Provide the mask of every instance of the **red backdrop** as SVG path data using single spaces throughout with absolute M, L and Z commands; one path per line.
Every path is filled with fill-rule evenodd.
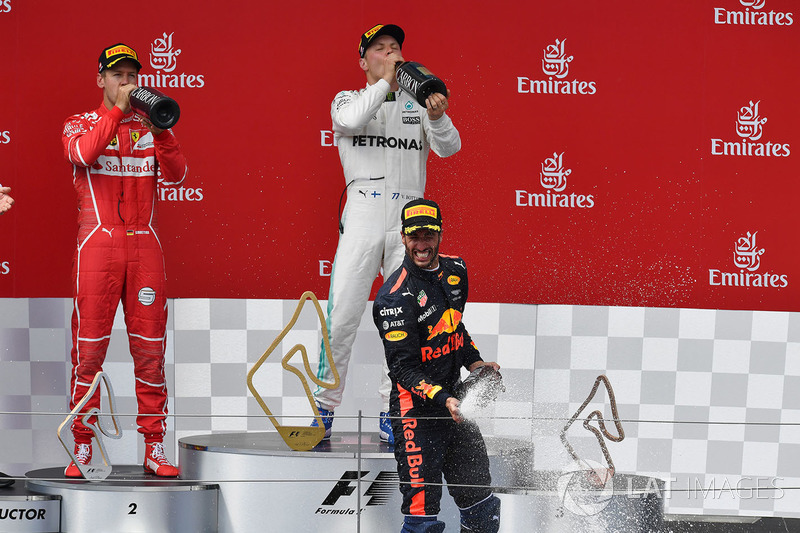
M 444 252 L 464 255 L 470 266 L 475 301 L 790 310 L 800 310 L 800 256 L 796 245 L 800 108 L 797 4 L 792 0 L 707 0 L 521 3 L 405 2 L 387 7 L 372 2 L 298 3 L 138 2 L 125 20 L 106 3 L 0 0 L 0 183 L 12 186 L 17 205 L 0 220 L 0 297 L 67 297 L 76 230 L 75 195 L 59 139 L 64 118 L 96 107 L 102 96 L 95 83 L 97 55 L 107 45 L 123 40 L 138 50 L 147 75 L 158 75 L 164 91 L 180 103 L 183 115 L 174 130 L 188 159 L 191 173 L 181 189 L 164 189 L 160 210 L 171 297 L 295 298 L 309 288 L 324 298 L 328 287 L 324 261 L 332 261 L 337 243 L 337 208 L 344 181 L 331 134 L 330 103 L 337 91 L 364 86 L 356 50 L 360 33 L 376 23 L 399 23 L 406 31 L 404 58 L 421 62 L 446 81 L 452 92 L 450 115 L 461 133 L 463 149 L 444 161 L 430 155 L 427 196 L 440 202 L 445 219 Z

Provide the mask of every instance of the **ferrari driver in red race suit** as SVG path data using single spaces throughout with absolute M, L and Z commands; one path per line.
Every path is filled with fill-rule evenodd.
M 359 48 L 359 64 L 366 76 L 367 86 L 357 91 L 341 91 L 333 100 L 331 110 L 333 129 L 345 178 L 347 200 L 339 227 L 340 235 L 330 280 L 328 307 L 328 330 L 333 359 L 341 380 L 338 389 L 319 388 L 314 392 L 326 427 L 326 437 L 330 436 L 333 411 L 341 403 L 354 341 L 374 281 L 382 265 L 384 278 L 400 266 L 404 254 L 399 231 L 400 209 L 407 201 L 423 197 L 426 183 L 426 164 L 431 148 L 439 157 L 448 157 L 461 150 L 460 134 L 446 114 L 449 95 L 434 93 L 427 99 L 425 108 L 412 95 L 399 89 L 395 73 L 396 62 L 403 60 L 401 52 L 405 34 L 397 25 L 376 25 L 361 36 Z M 387 415 L 390 383 L 384 366 L 379 390 L 383 403 L 380 424 L 380 438 L 391 442 L 393 437 Z M 323 350 L 319 358 L 318 377 L 328 383 L 334 380 Z
M 103 91 L 103 103 L 95 110 L 69 117 L 64 124 L 62 139 L 65 157 L 73 166 L 73 183 L 77 194 L 78 212 L 78 237 L 73 263 L 72 369 L 70 381 L 70 409 L 85 396 L 97 372 L 102 370 L 117 306 L 122 301 L 131 354 L 134 362 L 135 387 L 139 410 L 138 431 L 143 434 L 146 446 L 144 469 L 159 476 L 175 477 L 179 471 L 165 458 L 162 441 L 166 431 L 167 391 L 164 369 L 167 311 L 164 258 L 158 233 L 157 192 L 159 179 L 166 185 L 182 183 L 187 173 L 186 162 L 173 132 L 157 128 L 148 120 L 132 113 L 129 97 L 136 84 L 141 65 L 135 50 L 121 43 L 105 49 L 100 56 L 97 84 Z M 77 460 L 83 464 L 91 463 L 91 432 L 78 417 L 72 425 Z M 64 473 L 69 477 L 82 477 L 73 461 Z M 99 390 L 86 406 L 87 410 L 100 406 Z
M 402 239 L 406 252 L 402 266 L 393 273 L 377 293 L 373 308 L 373 318 L 383 342 L 392 385 L 390 411 L 395 444 L 394 448 L 403 499 L 401 510 L 405 517 L 401 533 L 440 533 L 446 525 L 437 519 L 442 492 L 442 476 L 446 479 L 449 491 L 460 511 L 461 532 L 495 533 L 499 530 L 500 500 L 492 494 L 487 450 L 478 426 L 462 418 L 458 399 L 454 396 L 462 368 L 472 371 L 485 364 L 499 370 L 498 363 L 483 361 L 461 319 L 468 297 L 467 269 L 462 258 L 438 255 L 442 226 L 441 214 L 435 201 L 420 199 L 406 204 L 402 211 Z

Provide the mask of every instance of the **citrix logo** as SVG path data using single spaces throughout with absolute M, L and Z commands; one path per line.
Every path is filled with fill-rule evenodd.
M 0 131 L 0 144 L 9 144 L 11 140 L 10 133 L 10 131 L 5 130 L 7 131 Z
M 11 0 L 0 0 L 0 13 L 7 13 L 11 12 L 12 8 L 11 4 Z

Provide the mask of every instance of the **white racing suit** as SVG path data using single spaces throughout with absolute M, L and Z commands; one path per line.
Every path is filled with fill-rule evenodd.
M 314 395 L 323 408 L 332 410 L 341 404 L 353 342 L 374 281 L 382 264 L 386 278 L 402 264 L 404 254 L 400 233 L 400 213 L 403 206 L 411 200 L 423 197 L 426 179 L 426 163 L 430 149 L 441 157 L 449 157 L 461 148 L 460 136 L 447 114 L 435 121 L 429 120 L 426 108 L 420 106 L 412 96 L 403 91 L 391 92 L 389 83 L 382 79 L 358 91 L 342 91 L 332 101 L 331 112 L 334 135 L 343 168 L 347 190 L 347 201 L 343 212 L 340 237 L 331 274 L 327 323 L 333 359 L 341 379 L 339 388 L 331 390 L 318 387 Z M 384 367 L 380 389 L 384 410 L 388 412 L 390 384 L 384 356 L 376 353 L 376 360 L 382 360 Z M 333 382 L 333 375 L 327 363 L 323 347 L 319 358 L 318 377 L 327 382 Z

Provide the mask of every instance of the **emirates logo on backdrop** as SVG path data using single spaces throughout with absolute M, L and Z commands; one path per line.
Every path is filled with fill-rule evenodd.
M 570 193 L 562 193 L 567 187 L 567 177 L 572 174 L 572 169 L 565 168 L 564 161 L 564 153 L 553 152 L 552 157 L 548 157 L 542 162 L 538 182 L 544 192 L 532 192 L 522 189 L 515 190 L 515 204 L 519 207 L 546 207 L 579 208 L 585 209 L 594 207 L 595 203 L 593 195 L 578 194 L 574 192 Z
M 564 169 L 563 160 L 563 151 L 560 155 L 554 152 L 552 158 L 546 158 L 541 164 L 540 183 L 543 188 L 552 190 L 554 192 L 562 192 L 566 187 L 566 178 L 572 173 L 571 169 Z
M 772 157 L 788 157 L 791 153 L 790 143 L 782 143 L 769 140 L 762 142 L 764 132 L 763 127 L 767 122 L 767 118 L 761 115 L 760 106 L 761 101 L 750 100 L 748 105 L 740 107 L 736 115 L 735 131 L 740 140 L 725 140 L 718 138 L 711 138 L 711 154 L 718 156 Z
M 566 47 L 566 39 L 556 39 L 553 43 L 544 47 L 541 67 L 546 79 L 538 79 L 521 76 L 517 76 L 517 93 L 572 95 L 594 95 L 597 91 L 596 81 L 583 81 L 576 79 L 568 79 L 571 64 L 574 59 L 573 55 L 568 54 Z
M 574 59 L 573 56 L 567 56 L 565 52 L 565 40 L 556 39 L 555 44 L 548 45 L 545 49 L 542 64 L 542 69 L 545 75 L 562 79 L 567 76 L 569 69 L 569 63 Z
M 152 74 L 139 74 L 139 85 L 148 87 L 165 88 L 202 88 L 205 84 L 204 74 L 188 74 L 184 72 L 176 72 L 178 65 L 178 58 L 183 53 L 182 49 L 177 47 L 174 42 L 174 33 L 161 32 L 163 34 L 153 40 L 150 45 L 149 64 L 156 72 Z
M 737 133 L 740 137 L 748 139 L 752 141 L 756 141 L 760 139 L 763 133 L 762 125 L 767 122 L 767 118 L 760 117 L 759 112 L 759 105 L 760 101 L 754 102 L 750 101 L 748 106 L 741 107 L 737 115 Z
M 757 231 L 752 233 L 748 231 L 745 235 L 738 238 L 734 244 L 733 255 L 733 264 L 740 271 L 736 272 L 724 272 L 717 269 L 709 269 L 709 285 L 714 286 L 749 287 L 776 288 L 783 288 L 788 286 L 788 275 L 769 272 L 757 272 L 761 267 L 761 259 L 765 252 L 765 248 L 759 246 L 757 242 Z
M 169 34 L 163 33 L 162 37 L 154 40 L 150 47 L 150 64 L 154 69 L 163 71 L 168 73 L 174 71 L 177 65 L 177 57 L 183 52 L 179 49 L 175 49 L 172 41 L 174 32 Z
M 745 10 L 728 10 L 722 7 L 718 7 L 714 8 L 714 23 L 718 25 L 740 25 L 763 26 L 788 26 L 793 24 L 793 13 L 789 12 L 778 12 L 773 10 L 765 11 L 761 11 L 766 5 L 766 0 L 739 0 L 739 3 Z
M 736 267 L 747 270 L 752 272 L 758 270 L 760 266 L 760 257 L 765 251 L 764 247 L 759 249 L 756 243 L 756 238 L 757 232 L 753 233 L 747 232 L 746 236 L 739 238 L 734 247 L 734 263 Z

